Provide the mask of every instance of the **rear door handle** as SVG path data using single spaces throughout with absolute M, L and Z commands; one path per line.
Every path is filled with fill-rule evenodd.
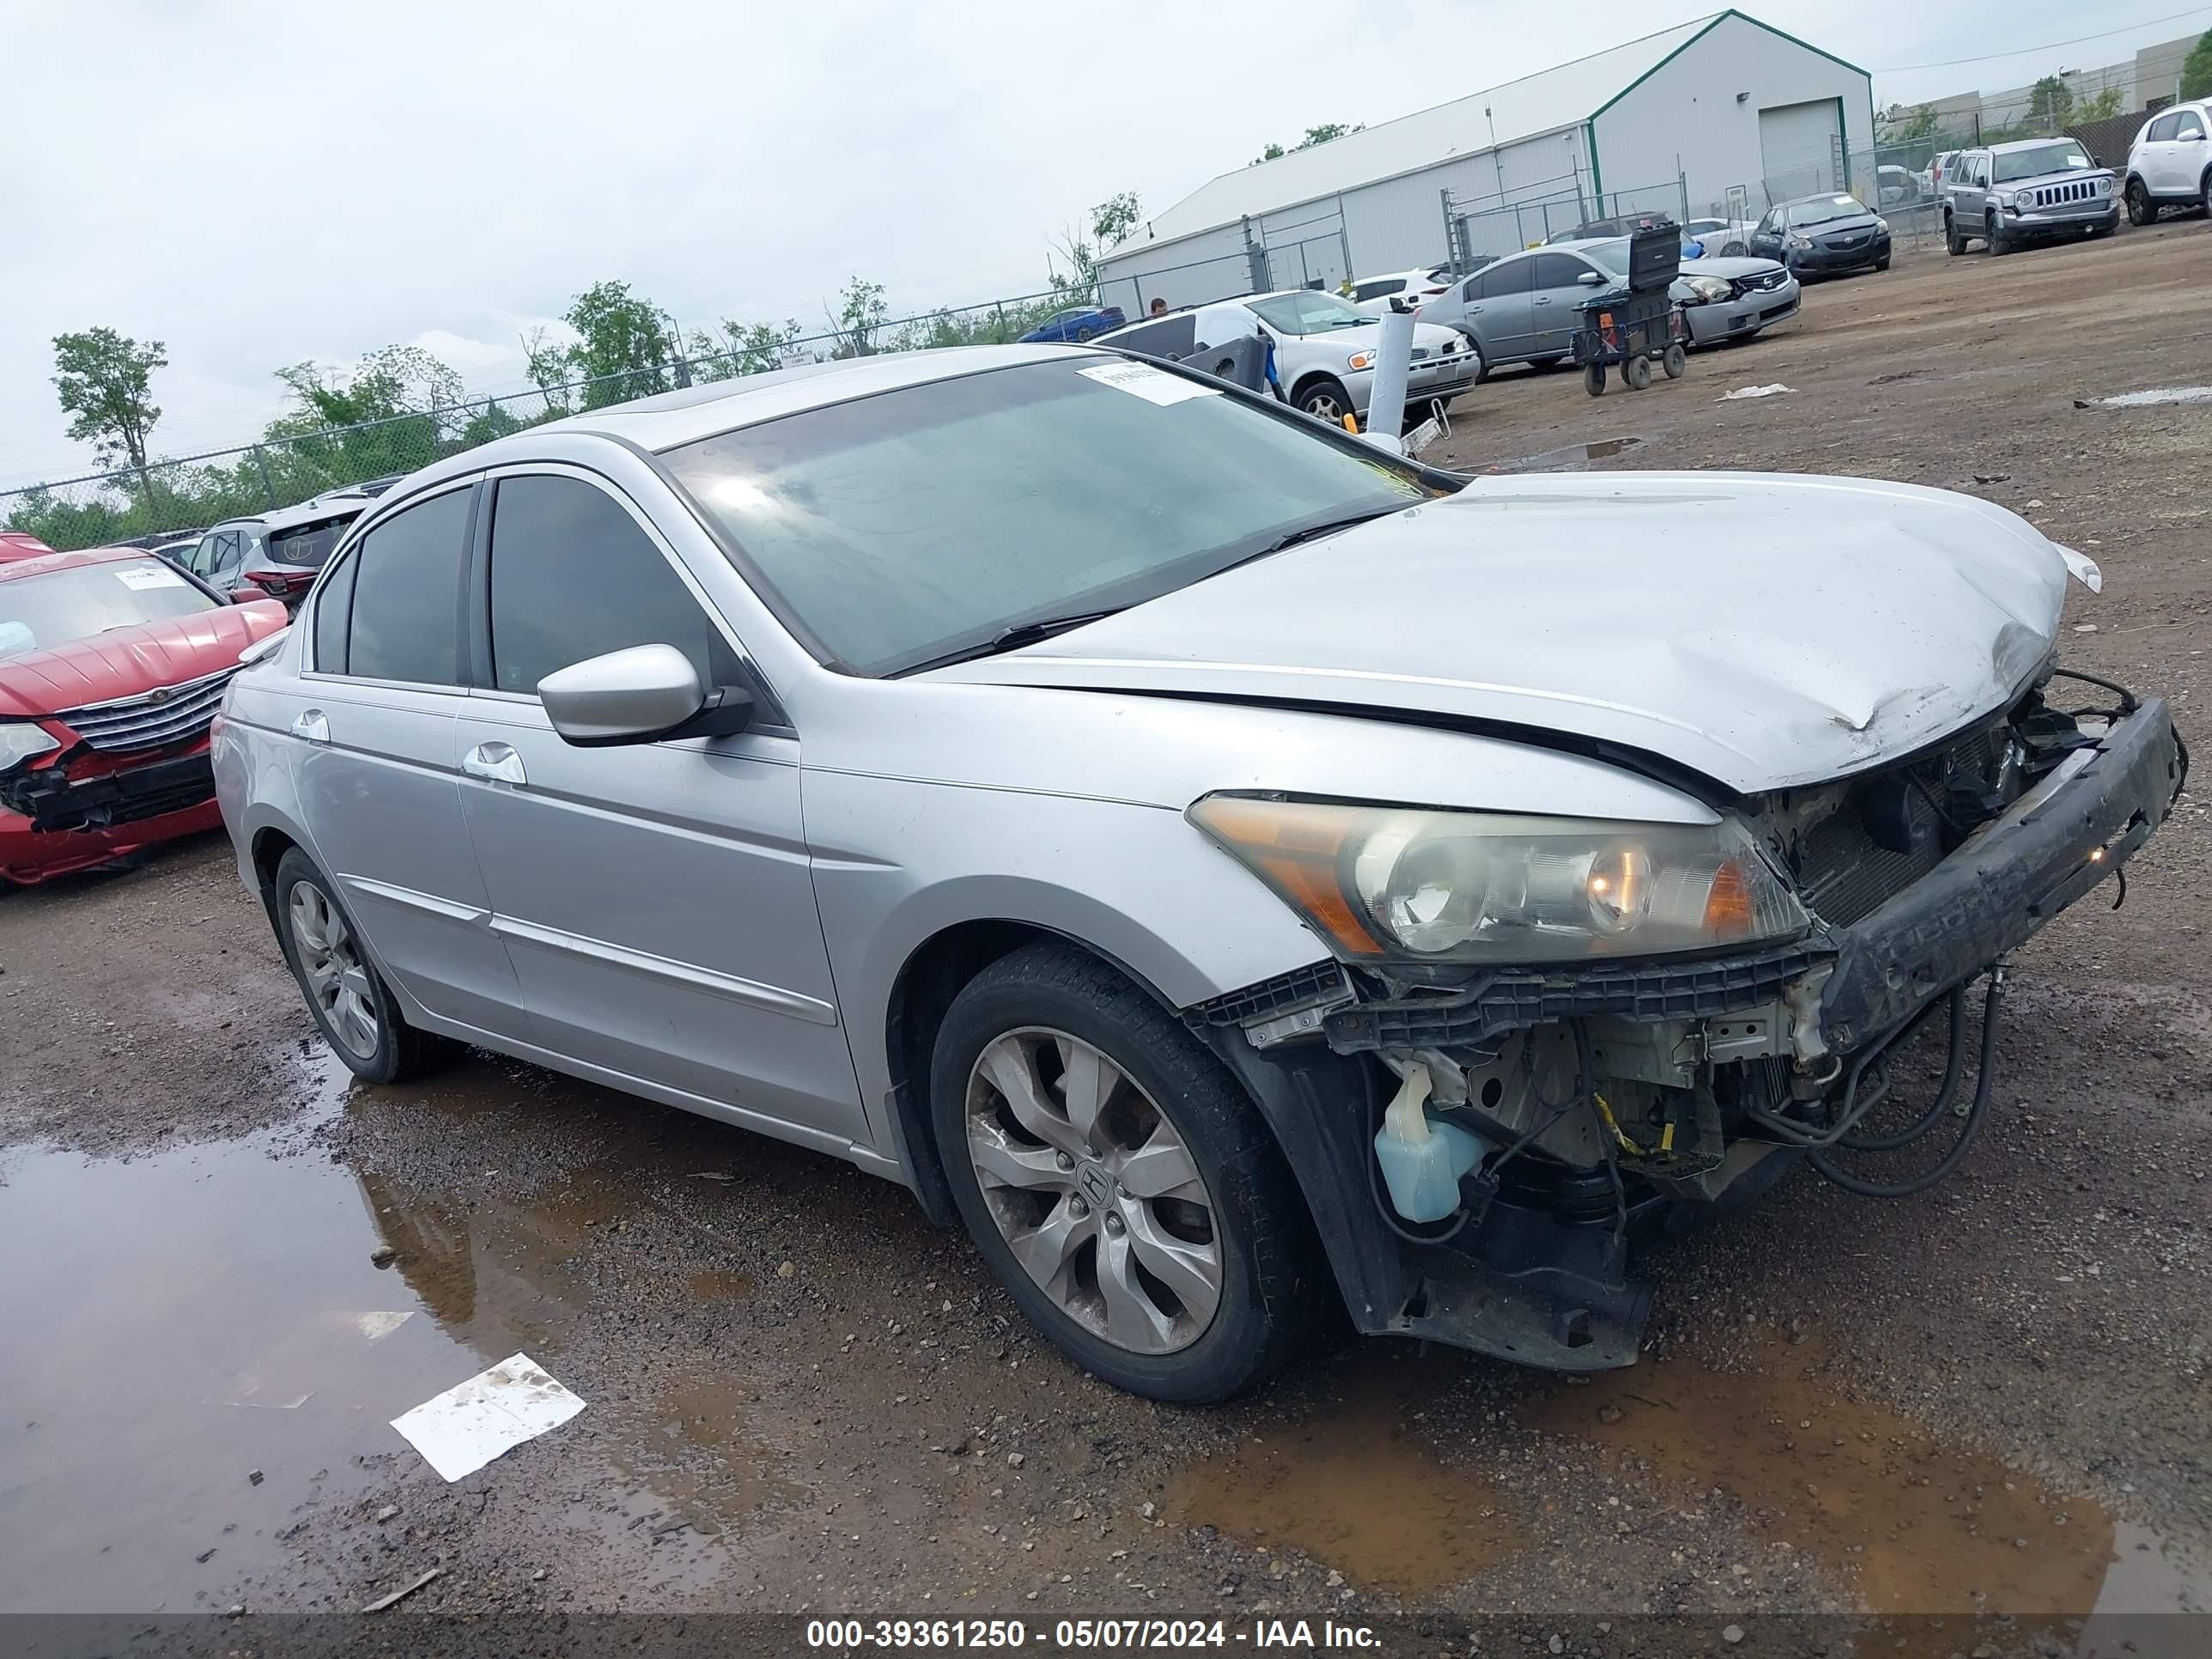
M 331 740 L 330 728 L 325 715 L 319 709 L 311 709 L 301 714 L 292 722 L 290 729 L 294 736 L 318 744 L 328 744 Z
M 526 772 L 520 755 L 507 743 L 495 741 L 478 744 L 462 758 L 461 769 L 465 775 L 484 780 L 520 786 L 527 784 Z

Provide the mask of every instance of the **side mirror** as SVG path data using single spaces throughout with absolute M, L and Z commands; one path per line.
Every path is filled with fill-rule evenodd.
M 1597 272 L 1585 270 L 1578 275 L 1576 280 L 1579 285 L 1595 287 L 1600 284 L 1602 280 Z
M 2203 142 L 2207 140 L 2208 134 L 2201 129 L 2185 132 L 2179 136 L 2184 142 Z
M 752 700 L 749 692 L 730 687 L 707 691 L 689 657 L 666 644 L 647 644 L 607 653 L 550 673 L 538 684 L 538 695 L 556 732 L 568 744 L 586 747 L 645 743 L 674 736 L 734 735 L 750 724 Z

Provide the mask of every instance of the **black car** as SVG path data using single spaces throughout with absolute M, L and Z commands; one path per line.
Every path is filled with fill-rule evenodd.
M 1887 270 L 1891 262 L 1892 241 L 1888 223 L 1850 193 L 1824 193 L 1778 204 L 1766 214 L 1747 240 L 1750 255 L 1780 261 L 1799 278 L 1868 269 Z

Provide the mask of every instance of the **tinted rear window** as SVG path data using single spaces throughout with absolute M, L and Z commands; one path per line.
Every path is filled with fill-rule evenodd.
M 458 684 L 459 597 L 471 491 L 461 488 L 402 511 L 371 529 L 351 561 L 356 568 L 347 672 L 355 676 L 436 685 Z
M 319 568 L 326 562 L 346 530 L 358 515 L 357 510 L 338 517 L 268 532 L 264 539 L 264 553 L 270 559 L 288 564 Z

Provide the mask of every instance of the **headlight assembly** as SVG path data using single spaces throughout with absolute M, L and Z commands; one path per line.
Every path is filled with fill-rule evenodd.
M 1530 963 L 1692 950 L 1788 936 L 1808 927 L 1807 915 L 1746 830 L 1730 820 L 1703 826 L 1619 822 L 1215 795 L 1194 804 L 1188 818 L 1268 884 L 1347 960 L 1408 959 L 1435 963 Z
M 20 721 L 0 721 L 0 773 L 3 773 L 22 762 L 57 749 L 59 745 L 57 740 L 35 724 Z

